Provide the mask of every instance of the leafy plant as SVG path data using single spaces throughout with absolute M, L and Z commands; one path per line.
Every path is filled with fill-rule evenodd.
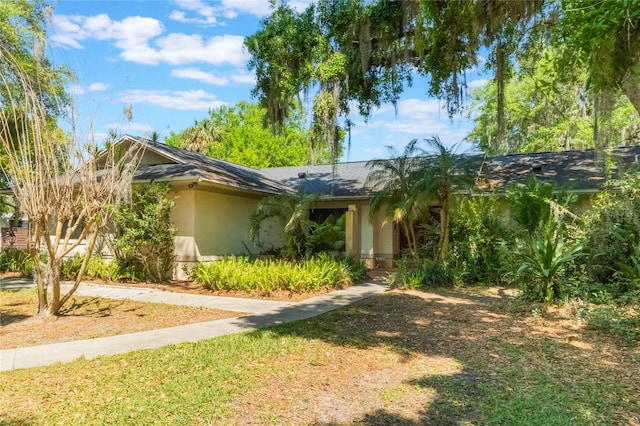
M 75 279 L 80 271 L 82 264 L 85 258 L 79 254 L 76 254 L 63 260 L 60 267 L 60 274 L 61 278 L 66 280 Z
M 558 276 L 562 268 L 568 263 L 583 255 L 581 243 L 565 247 L 562 237 L 553 232 L 548 232 L 542 237 L 533 238 L 528 250 L 519 252 L 518 256 L 522 262 L 518 271 L 519 275 L 526 271 L 528 273 L 522 282 L 525 295 L 537 300 L 544 300 L 549 304 L 561 296 L 561 290 Z
M 1 251 L 0 254 L 0 272 L 6 272 L 19 273 L 25 276 L 32 276 L 34 264 L 28 251 L 14 248 L 9 248 Z
M 445 287 L 454 284 L 454 279 L 450 269 L 444 264 L 432 261 L 426 260 L 421 263 L 416 265 L 412 258 L 402 257 L 396 264 L 396 270 L 391 274 L 387 280 L 391 287 L 395 288 L 412 289 L 416 289 L 426 287 Z
M 505 279 L 505 269 L 510 267 L 512 263 L 511 249 L 514 243 L 514 233 L 507 225 L 503 219 L 504 215 L 497 197 L 492 196 L 468 198 L 462 201 L 459 208 L 453 218 L 451 233 L 451 251 L 448 259 L 447 266 L 456 277 L 456 281 L 460 281 L 468 284 L 483 283 L 491 285 Z
M 367 176 L 366 184 L 371 186 L 374 191 L 369 208 L 369 218 L 372 222 L 375 216 L 384 206 L 386 217 L 391 218 L 393 222 L 400 225 L 407 239 L 410 253 L 415 260 L 419 259 L 418 239 L 416 233 L 416 224 L 422 215 L 418 200 L 414 195 L 414 175 L 419 166 L 417 140 L 413 140 L 405 146 L 401 154 L 392 146 L 387 146 L 390 158 L 388 159 L 373 160 L 367 163 L 367 167 L 372 169 Z
M 550 203 L 553 198 L 553 186 L 549 184 L 541 183 L 533 174 L 525 180 L 524 186 L 520 187 L 514 186 L 507 189 L 507 198 L 509 202 L 511 214 L 513 218 L 527 233 L 531 238 L 543 225 L 548 223 L 551 212 Z
M 628 341 L 640 340 L 640 313 L 623 310 L 614 306 L 602 306 L 588 311 L 587 318 L 588 326 L 592 328 L 603 329 L 608 331 Z
M 307 246 L 312 253 L 316 253 L 324 251 L 335 252 L 343 251 L 345 247 L 346 237 L 345 227 L 346 215 L 343 214 L 340 218 L 336 219 L 332 216 L 328 217 L 323 223 L 319 224 L 310 220 L 309 229 L 309 233 L 306 239 Z
M 190 272 L 191 279 L 201 283 L 205 289 L 224 290 L 237 290 L 250 291 L 257 290 L 267 294 L 277 290 L 285 290 L 296 292 L 316 291 L 325 287 L 334 288 L 339 288 L 360 280 L 366 276 L 366 270 L 360 262 L 355 262 L 353 258 L 346 257 L 336 258 L 323 253 L 303 260 L 295 261 L 280 259 L 251 259 L 247 257 L 228 257 L 223 260 L 197 264 Z
M 114 254 L 122 275 L 128 275 L 131 279 L 148 280 L 155 282 L 163 282 L 172 278 L 174 262 L 174 237 L 177 231 L 172 225 L 170 215 L 173 201 L 167 198 L 169 186 L 165 184 L 152 183 L 134 186 L 131 202 L 120 205 L 115 216 L 116 232 L 112 242 Z
M 256 211 L 252 214 L 249 235 L 254 244 L 260 245 L 260 231 L 264 221 L 271 218 L 280 218 L 284 223 L 284 237 L 283 255 L 289 259 L 300 259 L 307 253 L 307 239 L 310 233 L 311 222 L 308 218 L 309 209 L 313 203 L 322 197 L 318 194 L 306 194 L 301 187 L 296 193 L 289 192 L 267 197 L 261 200 Z
M 583 216 L 583 226 L 577 230 L 586 250 L 591 254 L 585 261 L 591 280 L 601 285 L 603 289 L 610 293 L 616 298 L 622 296 L 628 292 L 633 292 L 639 289 L 640 269 L 640 208 L 640 180 L 637 174 L 632 170 L 621 179 L 610 183 L 611 187 L 618 190 L 614 191 L 606 191 L 593 198 L 592 208 Z

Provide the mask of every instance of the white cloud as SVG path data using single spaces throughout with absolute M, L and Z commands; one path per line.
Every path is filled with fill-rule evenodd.
M 170 75 L 174 77 L 182 78 L 191 79 L 214 85 L 224 85 L 228 84 L 228 80 L 222 77 L 218 77 L 210 73 L 208 73 L 196 68 L 185 68 L 181 69 L 175 69 L 171 71 Z
M 104 91 L 108 89 L 109 87 L 109 85 L 105 83 L 95 82 L 97 83 L 93 83 L 88 86 L 88 91 L 93 92 L 100 91 Z
M 192 18 L 188 17 L 185 12 L 176 10 L 172 11 L 169 18 L 176 21 L 186 23 L 192 23 L 209 25 L 213 25 L 217 23 L 216 15 L 220 12 L 215 8 L 199 0 L 176 0 L 175 2 L 177 6 L 188 11 L 194 12 L 197 16 Z
M 141 64 L 156 65 L 162 62 L 178 65 L 201 62 L 219 65 L 227 63 L 236 66 L 244 65 L 249 56 L 243 49 L 244 37 L 234 35 L 226 35 L 204 38 L 200 35 L 189 35 L 181 33 L 173 33 L 160 37 L 165 31 L 163 24 L 156 19 L 137 16 L 126 18 L 120 21 L 114 21 L 106 14 L 91 16 L 69 15 L 54 15 L 50 40 L 54 44 L 83 50 L 83 43 L 92 39 L 110 41 L 121 50 L 120 57 L 127 61 Z
M 145 123 L 125 122 L 127 123 L 107 123 L 104 127 L 108 129 L 114 129 L 118 131 L 118 133 L 135 132 L 149 132 L 153 130 L 153 129 L 149 124 Z
M 218 100 L 216 96 L 208 93 L 202 90 L 180 91 L 158 90 L 129 90 L 122 93 L 120 97 L 122 102 L 134 104 L 145 103 L 154 105 L 169 109 L 188 110 L 206 110 L 220 107 L 228 103 Z
M 256 79 L 255 74 L 247 72 L 248 71 L 242 70 L 238 70 L 237 73 L 231 76 L 231 80 L 237 83 L 244 84 L 248 84 L 255 85 L 256 81 Z
M 160 48 L 158 53 L 162 61 L 174 64 L 183 64 L 197 62 L 203 62 L 217 65 L 227 63 L 238 66 L 242 66 L 248 58 L 248 54 L 243 51 L 243 47 L 244 37 L 232 35 L 214 36 L 207 40 L 203 39 L 199 34 L 189 35 L 181 33 L 173 33 L 159 40 L 157 44 Z
M 262 17 L 269 15 L 271 11 L 270 3 L 269 0 L 222 0 L 222 4 L 226 9 L 227 13 L 230 11 L 242 13 L 247 13 L 251 14 L 255 16 Z
M 242 14 L 248 14 L 260 17 L 265 17 L 270 13 L 271 9 L 269 0 L 223 0 L 215 2 L 207 2 L 199 0 L 174 0 L 174 3 L 179 10 L 172 10 L 169 16 L 170 19 L 178 22 L 202 25 L 226 25 L 217 18 L 233 19 Z
M 481 87 L 484 87 L 489 81 L 489 79 L 485 79 L 487 78 L 483 79 L 478 79 L 470 81 L 467 85 L 469 89 L 473 89 Z

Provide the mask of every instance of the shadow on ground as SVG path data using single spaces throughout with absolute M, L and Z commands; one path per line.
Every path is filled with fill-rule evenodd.
M 537 322 L 531 318 L 531 312 L 514 303 L 508 291 L 502 290 L 487 296 L 456 290 L 438 290 L 431 293 L 409 292 L 387 292 L 321 316 L 268 329 L 271 333 L 320 340 L 335 345 L 363 349 L 384 346 L 397 354 L 403 362 L 410 363 L 416 355 L 454 359 L 461 364 L 460 372 L 444 375 L 435 374 L 411 379 L 407 385 L 435 392 L 433 400 L 420 410 L 417 419 L 384 409 L 373 410 L 356 420 L 354 424 L 373 425 L 440 425 L 497 423 L 491 410 L 499 411 L 505 422 L 513 414 L 521 420 L 532 415 L 532 424 L 546 424 L 550 420 L 572 419 L 577 424 L 590 424 L 597 420 L 624 413 L 625 408 L 614 408 L 624 397 L 624 386 L 633 385 L 629 375 L 640 363 L 617 355 L 608 357 L 580 331 L 559 321 Z M 623 419 L 625 424 L 638 416 L 640 408 L 632 401 L 626 408 L 635 411 Z M 624 378 L 625 384 L 618 388 L 616 378 Z M 256 336 L 268 331 L 256 331 Z M 528 414 L 519 410 L 532 410 Z

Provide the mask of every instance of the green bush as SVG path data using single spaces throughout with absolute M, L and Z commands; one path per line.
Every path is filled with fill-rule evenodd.
M 618 192 L 604 192 L 595 197 L 591 209 L 584 215 L 583 224 L 580 230 L 580 237 L 584 243 L 584 249 L 591 255 L 585 261 L 591 280 L 601 285 L 603 290 L 618 298 L 628 293 L 640 290 L 640 213 L 640 179 L 635 175 L 631 174 L 627 178 L 611 183 L 618 188 Z
M 173 202 L 167 198 L 169 186 L 165 184 L 154 183 L 135 186 L 130 203 L 120 205 L 115 215 L 116 233 L 112 245 L 121 277 L 142 281 L 163 282 L 172 278 L 174 262 L 174 237 L 178 231 L 171 225 L 170 214 Z
M 25 276 L 31 276 L 33 273 L 34 264 L 28 251 L 14 248 L 9 248 L 1 251 L 0 254 L 0 272 L 6 272 L 19 273 Z
M 419 265 L 415 265 L 412 259 L 408 257 L 404 257 L 396 262 L 396 269 L 389 277 L 387 281 L 392 288 L 411 289 L 416 289 L 426 287 L 444 287 L 454 285 L 454 278 L 451 271 L 446 265 L 430 261 L 425 261 Z
M 105 280 L 112 281 L 120 280 L 123 277 L 119 266 L 116 260 L 108 261 L 104 259 L 101 255 L 95 255 L 91 257 L 86 269 L 86 274 L 88 277 Z
M 91 278 L 112 281 L 121 279 L 127 277 L 126 271 L 123 272 L 121 267 L 116 260 L 108 261 L 100 254 L 96 254 L 90 258 L 85 271 L 84 278 Z M 60 273 L 62 279 L 67 280 L 75 279 L 81 267 L 84 257 L 78 254 L 74 255 L 63 260 Z
M 503 219 L 504 213 L 496 197 L 475 197 L 462 201 L 459 208 L 453 218 L 451 229 L 451 248 L 446 265 L 456 282 L 462 282 L 466 284 L 482 284 L 493 285 L 505 280 L 507 273 L 506 269 L 513 263 L 511 253 L 515 238 L 514 234 Z
M 267 294 L 277 290 L 286 290 L 294 292 L 316 291 L 323 288 L 340 288 L 362 279 L 367 275 L 364 266 L 350 258 L 335 258 L 325 254 L 321 254 L 304 260 L 296 261 L 291 261 L 280 259 L 253 259 L 246 257 L 228 257 L 223 260 L 205 263 L 198 263 L 190 272 L 190 278 L 202 284 L 204 288 L 216 290 L 238 290 L 247 291 L 258 290 Z
M 75 280 L 79 272 L 85 257 L 78 254 L 73 255 L 73 256 L 65 258 L 62 262 L 60 268 L 60 275 L 61 279 L 68 280 Z
M 516 253 L 522 263 L 518 272 L 525 273 L 520 280 L 521 287 L 524 296 L 528 299 L 550 303 L 559 299 L 564 292 L 559 278 L 566 265 L 583 255 L 581 244 L 566 245 L 561 235 L 550 229 L 544 236 L 532 238 L 530 245 L 527 249 Z

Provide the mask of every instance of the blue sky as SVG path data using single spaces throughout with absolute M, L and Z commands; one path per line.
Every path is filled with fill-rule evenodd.
M 172 131 L 177 132 L 205 117 L 209 109 L 237 103 L 242 100 L 253 101 L 250 93 L 256 79 L 246 66 L 249 56 L 243 49 L 243 39 L 260 28 L 260 20 L 269 14 L 269 0 L 244 0 L 104 1 L 58 0 L 48 31 L 50 56 L 55 64 L 65 64 L 76 72 L 78 79 L 69 89 L 75 100 L 76 125 L 81 135 L 93 134 L 97 141 L 103 141 L 111 127 L 121 133 L 144 136 L 155 130 L 165 137 Z M 373 114 L 366 125 L 360 116 L 351 117 L 356 124 L 352 131 L 351 150 L 342 160 L 356 161 L 387 157 L 386 144 L 401 148 L 412 139 L 438 135 L 446 144 L 461 143 L 471 126 L 470 121 L 463 118 L 448 119 L 440 101 L 426 97 L 424 81 L 417 80 L 413 88 L 406 91 L 395 115 L 393 106 L 385 105 Z M 123 108 L 133 105 L 133 119 L 130 123 L 124 118 Z M 486 80 L 478 76 L 470 79 L 470 88 L 483 84 Z M 304 8 L 309 1 L 292 2 L 293 7 Z M 469 144 L 461 144 L 458 150 L 469 150 Z

